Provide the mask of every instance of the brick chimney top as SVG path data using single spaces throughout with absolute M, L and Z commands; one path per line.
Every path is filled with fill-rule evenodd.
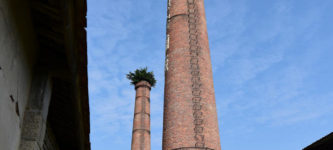
M 135 86 L 135 90 L 136 89 L 140 87 L 147 87 L 150 91 L 151 89 L 151 84 L 148 82 L 143 80 L 143 81 L 138 82 Z

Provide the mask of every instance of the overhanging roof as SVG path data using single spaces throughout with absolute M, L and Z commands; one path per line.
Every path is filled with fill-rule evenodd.
M 38 44 L 38 59 L 37 63 L 38 67 L 48 70 L 53 75 L 53 92 L 49 112 L 48 121 L 53 130 L 60 149 L 81 150 L 90 150 L 90 139 L 89 141 L 90 126 L 88 92 L 87 63 L 86 21 L 87 5 L 86 0 L 31 0 L 30 4 L 32 20 Z
M 333 132 L 315 142 L 302 150 L 333 150 Z

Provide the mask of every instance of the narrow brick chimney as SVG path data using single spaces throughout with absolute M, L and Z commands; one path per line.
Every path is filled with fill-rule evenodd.
M 136 84 L 135 85 L 136 94 L 135 103 L 135 107 L 133 124 L 132 139 L 132 150 L 149 150 L 151 149 L 150 136 L 150 95 L 151 85 L 146 81 L 141 81 Z
M 168 0 L 167 38 L 166 47 L 165 85 L 164 111 L 163 134 L 163 150 L 221 150 L 216 108 L 210 53 L 207 34 L 204 4 L 204 0 Z

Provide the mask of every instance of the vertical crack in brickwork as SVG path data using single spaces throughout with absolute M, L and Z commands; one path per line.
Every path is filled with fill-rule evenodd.
M 203 116 L 203 112 L 201 111 L 202 107 L 201 100 L 202 102 L 201 91 L 202 93 L 201 88 L 202 82 L 201 84 L 200 76 L 199 57 L 201 49 L 199 44 L 198 41 L 198 34 L 197 25 L 199 20 L 198 15 L 198 11 L 196 3 L 196 0 L 187 0 L 188 10 L 188 19 L 189 31 L 189 35 L 190 57 L 191 55 L 190 62 L 191 79 L 192 85 L 192 99 L 193 107 L 194 127 L 194 131 L 195 147 L 199 148 L 203 148 L 205 147 L 205 143 L 203 131 L 204 129 L 203 125 L 204 121 Z

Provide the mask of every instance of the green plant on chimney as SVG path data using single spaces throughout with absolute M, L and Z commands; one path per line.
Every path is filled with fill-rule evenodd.
M 153 72 L 149 72 L 147 71 L 147 67 L 143 68 L 137 69 L 133 72 L 130 72 L 126 75 L 127 79 L 131 80 L 131 84 L 135 85 L 136 84 L 141 81 L 146 81 L 153 87 L 155 86 L 156 82 L 156 80 L 155 80 Z

